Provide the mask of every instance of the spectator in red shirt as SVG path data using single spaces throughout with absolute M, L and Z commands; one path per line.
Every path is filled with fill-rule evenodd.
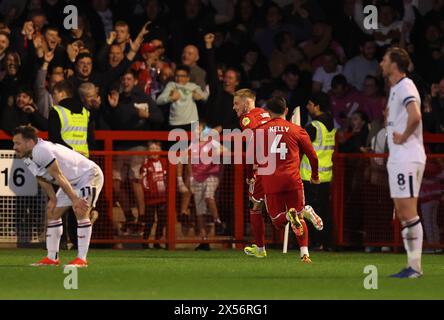
M 137 71 L 138 75 L 138 84 L 143 90 L 146 94 L 151 96 L 155 100 L 160 93 L 160 85 L 159 80 L 160 73 L 163 68 L 169 64 L 160 61 L 161 54 L 163 51 L 163 43 L 159 40 L 153 40 L 148 43 L 143 44 L 140 49 L 139 52 L 143 59 L 143 61 L 138 61 L 133 64 L 132 68 Z
M 141 182 L 144 193 L 145 205 L 145 224 L 143 230 L 143 239 L 148 241 L 155 220 L 154 217 L 157 216 L 155 234 L 155 240 L 160 240 L 163 235 L 163 230 L 166 223 L 166 190 L 167 168 L 167 162 L 166 158 L 162 158 L 157 154 L 151 154 L 145 159 L 140 171 L 141 171 Z M 148 151 L 153 152 L 161 152 L 161 143 L 157 141 L 150 141 L 148 144 Z M 160 243 L 155 243 L 153 247 L 157 249 L 161 248 Z M 149 246 L 146 242 L 143 247 L 149 248 Z

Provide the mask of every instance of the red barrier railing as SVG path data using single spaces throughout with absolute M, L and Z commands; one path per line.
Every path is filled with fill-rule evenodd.
M 384 232 L 391 232 L 392 240 L 383 239 L 371 240 L 366 240 L 366 236 L 370 231 L 366 230 L 365 227 L 356 227 L 353 223 L 362 218 L 357 215 L 366 214 L 359 210 L 366 209 L 365 206 L 373 208 L 375 204 L 371 202 L 377 197 L 368 192 L 375 191 L 367 187 L 365 179 L 361 183 L 365 185 L 362 189 L 362 199 L 351 199 L 348 193 L 355 191 L 346 185 L 352 185 L 353 175 L 356 175 L 356 168 L 359 172 L 362 168 L 366 168 L 365 162 L 377 159 L 384 160 L 384 172 L 385 170 L 385 162 L 388 157 L 388 154 L 359 153 L 361 154 L 340 153 L 336 150 L 333 157 L 333 180 L 331 186 L 332 201 L 333 233 L 337 246 L 351 246 L 355 245 L 376 246 L 385 246 L 394 247 L 396 251 L 403 246 L 400 230 L 400 224 L 397 218 L 391 221 L 391 229 Z M 423 135 L 425 145 L 436 144 L 444 144 L 444 135 L 427 133 Z M 378 199 L 386 208 L 390 206 L 393 210 L 393 201 L 389 198 L 388 179 L 379 188 L 386 187 L 384 199 Z M 362 242 L 356 241 L 351 241 L 350 233 L 364 233 Z M 444 160 L 444 154 L 427 154 L 428 161 L 435 159 L 440 159 Z M 394 211 L 382 212 L 387 216 L 390 221 Z M 435 244 L 431 247 L 439 247 L 444 248 L 444 242 L 441 240 L 440 246 Z M 444 225 L 444 216 L 439 216 L 439 223 Z M 359 162 L 363 162 L 364 166 L 358 166 Z M 425 242 L 424 246 L 429 248 L 429 244 Z M 418 206 L 422 202 L 420 197 Z M 441 200 L 441 205 L 443 208 L 444 204 Z M 375 215 L 381 214 L 375 211 Z M 353 228 L 357 228 L 360 230 L 353 230 Z M 357 192 L 358 197 L 359 198 L 359 192 Z
M 245 186 L 243 177 L 244 170 L 242 165 L 233 165 L 233 234 L 230 239 L 215 239 L 204 241 L 198 238 L 194 239 L 177 239 L 175 227 L 176 223 L 176 165 L 168 163 L 168 184 L 166 241 L 149 240 L 148 243 L 166 243 L 169 250 L 174 250 L 178 244 L 205 242 L 234 243 L 239 250 L 247 240 L 245 236 L 246 218 L 245 211 L 247 207 L 244 198 Z M 346 189 L 349 181 L 349 174 L 346 170 L 346 161 L 352 160 L 363 161 L 370 159 L 386 159 L 387 155 L 363 154 L 346 154 L 335 152 L 333 162 L 334 178 L 332 182 L 332 209 L 334 238 L 338 246 L 345 246 L 353 244 L 348 237 L 348 229 L 347 225 L 348 213 Z M 95 131 L 95 137 L 97 141 L 103 141 L 103 151 L 91 151 L 91 157 L 104 157 L 103 166 L 105 178 L 105 183 L 103 193 L 107 203 L 107 215 L 109 220 L 113 220 L 113 177 L 112 173 L 113 161 L 113 156 L 126 155 L 148 155 L 148 152 L 113 151 L 113 141 L 146 141 L 151 140 L 168 141 L 168 132 L 107 131 Z M 386 245 L 396 247 L 403 246 L 400 236 L 399 223 L 394 220 L 392 227 L 393 238 L 389 241 L 369 241 L 363 240 L 363 244 L 379 246 Z M 93 239 L 94 243 L 122 243 L 141 242 L 141 239 L 115 239 L 112 232 L 103 239 Z M 424 134 L 425 144 L 444 143 L 444 135 Z M 10 140 L 10 136 L 0 130 L 0 140 Z M 429 159 L 439 158 L 444 160 L 444 155 L 428 155 Z M 47 134 L 41 131 L 38 135 L 42 138 L 47 138 Z M 165 157 L 169 152 L 160 152 Z
M 207 242 L 220 243 L 224 243 L 228 242 L 235 243 L 237 248 L 243 248 L 242 244 L 246 241 L 244 235 L 244 192 L 243 165 L 234 165 L 234 210 L 233 214 L 234 218 L 234 225 L 233 236 L 229 239 L 217 239 L 203 240 L 196 237 L 195 239 L 177 239 L 175 230 L 176 220 L 176 165 L 172 164 L 168 162 L 168 184 L 167 207 L 166 241 L 150 240 L 147 243 L 166 243 L 169 250 L 175 250 L 176 244 L 187 243 L 203 243 Z M 125 151 L 113 151 L 113 143 L 116 141 L 147 141 L 151 140 L 168 141 L 169 132 L 155 131 L 150 132 L 128 131 L 95 131 L 95 137 L 96 141 L 102 141 L 104 150 L 98 151 L 90 151 L 91 157 L 104 157 L 104 162 L 103 167 L 105 181 L 104 188 L 102 192 L 107 204 L 107 215 L 109 220 L 113 221 L 113 208 L 114 204 L 113 195 L 113 176 L 112 172 L 113 162 L 113 157 L 118 156 L 137 156 L 154 154 L 146 151 L 135 152 Z M 91 243 L 124 243 L 143 242 L 139 239 L 115 239 L 110 228 L 109 234 L 105 235 L 105 239 L 93 239 Z M 11 136 L 0 130 L 0 140 L 10 140 Z M 39 132 L 39 137 L 46 139 L 48 134 L 45 132 Z M 156 152 L 156 154 L 167 156 L 169 152 Z

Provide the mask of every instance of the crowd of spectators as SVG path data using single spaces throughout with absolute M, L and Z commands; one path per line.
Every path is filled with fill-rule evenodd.
M 238 128 L 238 121 L 232 109 L 232 94 L 238 88 L 247 87 L 256 91 L 259 103 L 272 96 L 284 96 L 290 104 L 290 114 L 295 106 L 302 106 L 302 126 L 310 120 L 305 107 L 309 94 L 321 91 L 330 95 L 331 110 L 338 132 L 352 132 L 352 141 L 344 141 L 343 149 L 349 151 L 365 150 L 372 138 L 368 134 L 377 133 L 371 127 L 383 128 L 383 113 L 388 86 L 381 76 L 378 63 L 386 48 L 394 45 L 404 47 L 412 56 L 411 76 L 419 88 L 423 100 L 424 130 L 434 133 L 444 133 L 444 6 L 441 0 L 431 1 L 431 10 L 424 14 L 408 0 L 345 1 L 301 0 L 274 1 L 268 0 L 190 0 L 176 1 L 142 0 L 119 1 L 105 0 L 75 1 L 79 12 L 78 29 L 64 29 L 63 7 L 72 1 L 52 0 L 31 0 L 27 1 L 3 1 L 0 7 L 0 128 L 8 132 L 18 125 L 29 123 L 42 130 L 48 130 L 47 120 L 54 103 L 52 94 L 55 84 L 65 80 L 73 87 L 76 97 L 90 110 L 94 129 L 111 130 L 167 130 L 178 127 L 188 129 L 193 121 L 201 119 L 217 130 Z M 363 25 L 363 5 L 378 4 L 379 25 L 377 30 L 366 30 Z M 130 150 L 135 145 L 117 144 L 116 149 Z M 361 121 L 365 128 L 358 139 L 356 134 Z

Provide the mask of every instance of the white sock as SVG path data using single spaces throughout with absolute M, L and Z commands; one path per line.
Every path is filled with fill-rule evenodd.
M 265 247 L 257 247 L 258 251 L 258 252 L 262 252 L 265 251 Z
M 302 247 L 300 247 L 300 256 L 303 257 L 305 255 L 309 256 L 308 247 L 304 246 Z
M 46 237 L 46 245 L 47 247 L 48 253 L 47 257 L 52 260 L 54 260 L 58 259 L 59 251 L 60 240 L 63 233 L 63 223 L 61 218 L 57 220 L 49 220 L 48 223 Z
M 401 231 L 405 248 L 407 253 L 408 261 L 408 266 L 412 268 L 416 271 L 420 272 L 422 271 L 421 264 L 421 259 L 423 239 L 423 230 L 421 222 L 419 216 L 409 221 L 402 222 L 402 231 Z
M 92 231 L 92 226 L 90 220 L 91 219 L 82 219 L 84 220 L 79 220 L 77 221 L 78 225 L 77 231 L 78 241 L 78 258 L 83 259 L 81 260 L 86 260 L 87 255 L 89 247 Z

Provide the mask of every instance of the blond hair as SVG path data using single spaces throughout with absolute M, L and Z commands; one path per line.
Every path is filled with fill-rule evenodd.
M 234 93 L 234 97 L 239 97 L 245 99 L 251 99 L 255 101 L 256 99 L 256 93 L 249 89 L 240 89 Z

